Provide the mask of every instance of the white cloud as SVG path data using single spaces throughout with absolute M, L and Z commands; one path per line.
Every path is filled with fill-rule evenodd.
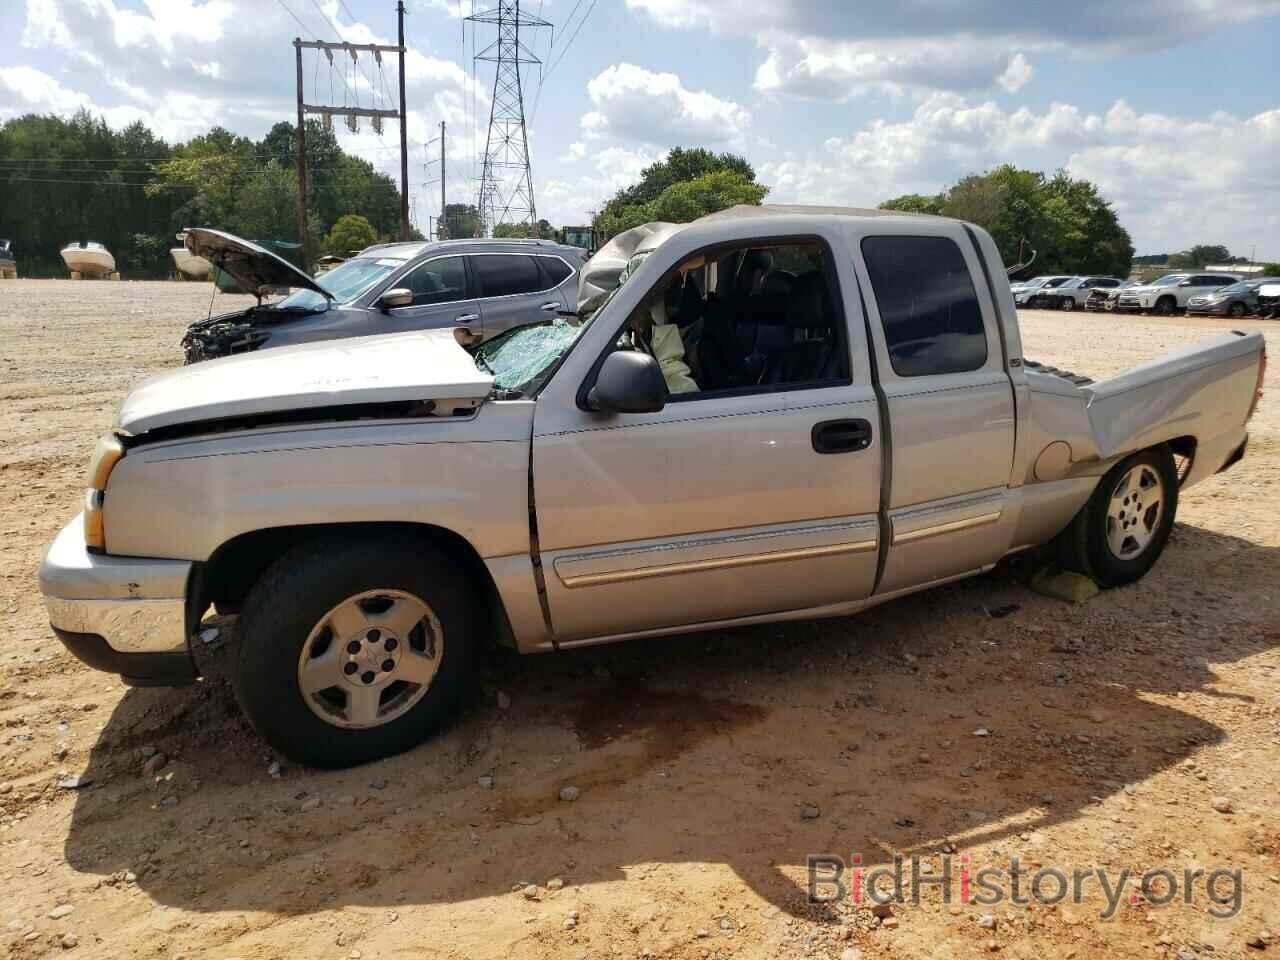
M 667 144 L 690 139 L 706 143 L 733 143 L 741 141 L 751 122 L 750 112 L 737 103 L 717 97 L 708 92 L 687 90 L 675 73 L 656 73 L 629 63 L 610 65 L 588 83 L 587 90 L 594 109 L 582 117 L 581 125 L 586 136 L 596 138 L 612 135 L 635 142 L 654 144 Z
M 66 59 L 57 81 L 42 81 L 17 97 L 31 108 L 63 113 L 84 105 L 115 126 L 141 119 L 167 140 L 184 139 L 217 123 L 249 136 L 259 136 L 274 123 L 295 118 L 291 37 L 303 31 L 280 5 L 262 0 L 144 0 L 137 6 L 121 0 L 27 0 L 22 46 L 40 52 L 55 49 Z M 459 64 L 411 49 L 406 58 L 406 83 L 411 106 L 409 119 L 410 141 L 420 145 L 440 118 L 461 130 L 471 98 L 469 75 Z M 304 74 L 308 101 L 396 108 L 396 57 L 384 57 L 385 73 L 380 75 L 372 60 L 362 54 L 358 68 L 339 55 L 332 73 L 316 51 L 304 51 Z M 363 43 L 392 43 L 365 23 L 342 20 L 336 0 L 321 0 L 327 19 L 338 25 L 340 39 Z M 373 148 L 365 152 L 389 172 L 398 173 L 398 161 L 383 163 L 383 154 L 394 155 L 364 122 L 359 138 L 340 133 L 346 143 Z M 318 29 L 324 22 L 313 6 L 289 5 Z M 487 93 L 476 91 L 477 106 L 488 104 Z M 396 141 L 394 121 L 383 136 Z
M 1023 54 L 1019 51 L 1010 60 L 1004 72 L 996 79 L 1000 86 L 1010 93 L 1016 93 L 1031 80 L 1034 74 L 1034 69 Z
M 583 157 L 590 165 L 590 172 L 574 176 L 554 178 L 546 182 L 538 191 L 539 215 L 558 225 L 589 223 L 591 212 L 597 209 L 618 190 L 639 180 L 641 171 L 664 155 L 665 151 L 648 147 L 628 148 L 612 146 L 589 152 L 584 148 Z
M 14 105 L 8 108 L 0 106 L 0 118 L 7 112 L 11 116 L 26 112 L 72 113 L 81 107 L 91 104 L 90 98 L 81 93 L 68 89 L 47 73 L 28 66 L 0 67 L 0 88 L 7 94 L 0 98 L 0 103 Z
M 770 201 L 874 206 L 893 196 L 911 192 L 933 193 L 967 175 L 1008 161 L 1040 170 L 1062 165 L 1073 175 L 1094 181 L 1113 204 L 1140 251 L 1178 249 L 1209 238 L 1227 240 L 1239 251 L 1256 242 L 1260 254 L 1274 247 L 1280 231 L 1280 216 L 1271 200 L 1280 193 L 1280 167 L 1273 161 L 1280 149 L 1280 110 L 1270 110 L 1244 120 L 1224 113 L 1196 121 L 1159 114 L 1140 114 L 1120 99 L 1103 115 L 1084 112 L 1074 105 L 1057 103 L 1040 113 L 1024 107 L 1010 112 L 992 101 L 974 102 L 958 95 L 937 93 L 927 98 L 906 121 L 875 121 L 850 135 L 830 138 L 814 154 L 758 164 L 759 180 L 771 185 Z
M 810 37 L 798 37 L 775 31 L 761 36 L 769 55 L 757 70 L 755 87 L 763 93 L 781 93 L 818 99 L 843 99 L 877 89 L 898 95 L 909 89 L 940 90 L 983 90 L 998 83 L 1013 91 L 1030 79 L 1031 66 L 1020 52 L 1011 59 L 1005 44 L 966 34 L 942 39 L 896 38 L 851 41 Z
M 840 100 L 873 90 L 896 92 L 910 89 L 960 91 L 1001 88 L 1014 93 L 1030 80 L 1033 71 L 1024 51 L 1070 51 L 1094 55 L 1131 54 L 1135 36 L 1145 52 L 1199 40 L 1217 28 L 1227 27 L 1280 11 L 1280 0 L 1171 0 L 1081 0 L 1068 9 L 1050 3 L 1010 7 L 1005 0 L 975 0 L 965 3 L 939 3 L 935 0 L 897 0 L 887 3 L 819 3 L 812 0 L 626 0 L 627 7 L 672 30 L 698 28 L 724 34 L 752 37 L 764 52 L 755 83 L 764 92 Z

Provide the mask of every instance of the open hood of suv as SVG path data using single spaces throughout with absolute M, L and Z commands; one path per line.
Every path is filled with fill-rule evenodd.
M 117 427 L 129 436 L 176 425 L 207 423 L 369 404 L 448 400 L 475 407 L 491 393 L 493 377 L 479 372 L 471 356 L 458 343 L 451 328 L 315 342 L 238 355 L 188 366 L 144 380 L 122 403 Z
M 299 268 L 255 243 L 221 231 L 205 228 L 187 228 L 181 234 L 184 245 L 193 255 L 202 257 L 232 277 L 246 293 L 262 296 L 282 287 L 305 288 L 332 300 L 332 295 Z

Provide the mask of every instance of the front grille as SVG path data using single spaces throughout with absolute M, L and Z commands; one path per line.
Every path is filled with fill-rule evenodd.
M 1118 302 L 1121 307 L 1141 307 L 1140 299 L 1136 296 L 1121 295 Z

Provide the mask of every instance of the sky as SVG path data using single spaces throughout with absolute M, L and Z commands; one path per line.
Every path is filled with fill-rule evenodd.
M 522 13 L 541 16 L 554 26 L 523 31 L 521 39 L 542 64 L 523 68 L 537 213 L 557 225 L 588 223 L 591 212 L 673 146 L 701 146 L 745 155 L 776 202 L 873 206 L 900 193 L 937 191 L 965 176 L 1004 162 L 1091 179 L 1113 204 L 1141 255 L 1222 242 L 1238 255 L 1280 261 L 1280 0 L 1079 0 L 1075 3 L 926 0 L 522 0 Z M 295 113 L 293 38 L 394 43 L 396 26 L 392 0 L 0 0 L 0 121 L 29 112 L 69 114 L 83 105 L 119 127 L 139 118 L 172 143 L 203 132 L 216 123 L 253 138 Z M 493 27 L 465 25 L 473 0 L 406 0 L 411 208 L 420 230 L 439 212 L 438 123 L 447 122 L 448 200 L 473 202 L 493 80 L 492 65 L 471 58 L 493 40 Z M 328 64 L 308 52 L 304 68 L 307 101 L 395 107 L 395 61 Z M 337 126 L 344 147 L 398 178 L 398 130 L 392 121 L 377 135 L 366 124 L 358 135 Z

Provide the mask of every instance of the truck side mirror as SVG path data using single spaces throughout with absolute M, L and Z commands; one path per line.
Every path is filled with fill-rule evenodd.
M 600 369 L 595 384 L 587 394 L 587 404 L 593 411 L 609 413 L 653 413 L 663 409 L 667 395 L 666 383 L 657 360 L 644 352 L 616 350 L 607 357 Z
M 380 309 L 385 310 L 395 308 L 412 306 L 414 297 L 413 291 L 407 288 L 398 287 L 389 290 L 380 295 L 377 302 Z

